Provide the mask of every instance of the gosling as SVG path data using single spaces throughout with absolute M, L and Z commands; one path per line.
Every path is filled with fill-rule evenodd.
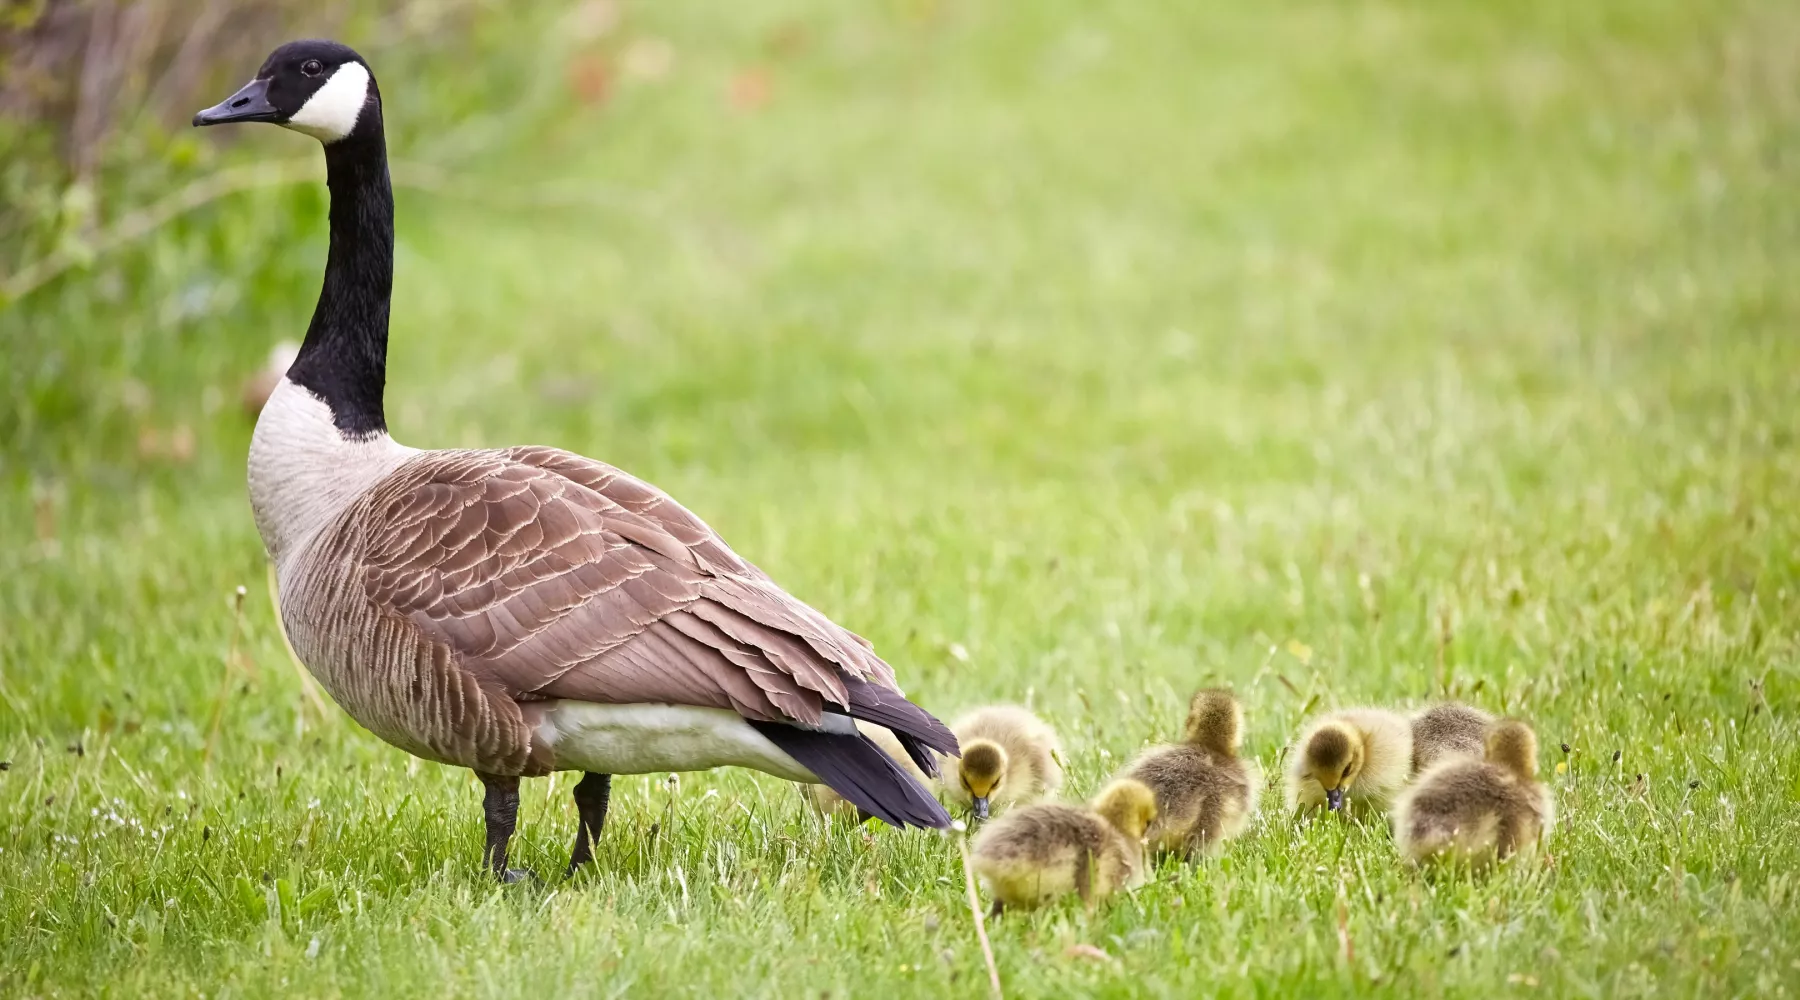
M 1412 718 L 1412 775 L 1420 774 L 1442 759 L 1452 756 L 1480 759 L 1484 753 L 1484 739 L 1494 717 L 1477 709 L 1454 702 L 1446 702 L 1429 707 Z
M 952 802 L 971 812 L 976 820 L 987 820 L 992 809 L 1031 802 L 1057 792 L 1063 781 L 1059 742 L 1053 728 L 1028 710 L 1014 705 L 997 705 L 974 709 L 951 725 L 963 752 L 957 767 L 942 779 L 943 792 Z
M 975 841 L 970 864 L 994 900 L 992 915 L 999 916 L 1007 907 L 1031 908 L 1073 892 L 1088 906 L 1120 888 L 1138 885 L 1144 878 L 1143 840 L 1157 810 L 1154 791 L 1136 780 L 1124 779 L 1111 782 L 1094 800 L 1090 809 L 1064 803 L 1037 803 L 1013 810 L 984 829 Z
M 1155 794 L 1157 817 L 1147 830 L 1148 843 L 1158 851 L 1180 854 L 1190 859 L 1209 852 L 1242 832 L 1255 812 L 1261 781 L 1260 768 L 1238 755 L 1242 731 L 1242 708 L 1230 692 L 1216 689 L 1199 690 L 1191 699 L 1182 744 L 1152 748 L 1139 757 L 1121 776 L 1146 784 Z
M 1369 708 L 1341 710 L 1314 721 L 1301 735 L 1290 752 L 1291 761 L 1287 784 L 1287 799 L 1291 810 L 1311 810 L 1323 805 L 1331 811 L 1342 810 L 1351 798 L 1383 810 L 1409 777 L 1412 752 L 1412 738 L 1409 720 L 1391 711 Z
M 899 741 L 887 727 L 857 720 L 856 728 L 893 760 L 898 766 L 923 787 L 932 788 L 932 782 L 917 765 Z M 850 802 L 826 784 L 801 784 L 801 789 L 808 800 L 821 815 L 835 815 L 853 819 L 859 823 L 875 818 L 872 814 Z M 926 755 L 933 752 L 926 748 Z
M 1554 822 L 1554 803 L 1549 789 L 1537 781 L 1537 742 L 1533 731 L 1523 722 L 1508 719 L 1494 724 L 1487 733 L 1483 759 L 1452 757 L 1437 763 L 1398 798 L 1393 813 L 1396 841 L 1403 855 L 1414 864 L 1438 860 L 1462 861 L 1477 871 L 1514 856 L 1530 857 Z

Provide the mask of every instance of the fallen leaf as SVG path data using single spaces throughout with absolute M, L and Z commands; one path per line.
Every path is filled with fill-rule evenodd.
M 767 71 L 760 68 L 752 68 L 740 72 L 732 78 L 727 92 L 728 101 L 735 110 L 748 112 L 760 110 L 770 101 L 772 89 L 772 81 Z
M 281 340 L 274 345 L 263 368 L 245 380 L 240 392 L 240 399 L 245 413 L 253 419 L 259 415 L 266 402 L 298 355 L 299 345 L 292 340 Z
M 568 81 L 571 91 L 579 102 L 592 106 L 603 105 L 611 95 L 613 76 L 612 67 L 601 55 L 591 53 L 578 56 L 571 61 L 568 70 Z
M 1064 957 L 1083 959 L 1102 962 L 1112 962 L 1112 957 L 1105 951 L 1092 945 L 1083 943 L 1075 943 L 1064 949 Z
M 185 464 L 193 459 L 195 451 L 195 435 L 188 423 L 182 423 L 175 427 L 168 438 L 168 456 L 177 463 Z

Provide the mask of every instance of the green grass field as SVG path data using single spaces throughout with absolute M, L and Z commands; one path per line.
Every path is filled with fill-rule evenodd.
M 1308 707 L 1457 697 L 1534 723 L 1562 815 L 1543 871 L 1429 879 L 1403 869 L 1382 823 L 1294 823 L 1272 789 L 1259 822 L 1217 860 L 1160 866 L 1151 884 L 1087 913 L 1072 901 L 991 928 L 1007 996 L 1793 996 L 1800 972 L 1800 8 L 1781 2 L 988 4 L 917 0 L 876 5 L 640 5 L 591 43 L 536 12 L 483 27 L 500 70 L 420 52 L 375 53 L 401 186 L 389 414 L 396 438 L 419 447 L 551 443 L 610 461 L 665 487 L 795 593 L 875 642 L 913 698 L 943 715 L 989 699 L 1029 701 L 1063 732 L 1074 795 L 1086 796 L 1145 742 L 1173 736 L 1192 688 L 1228 683 L 1247 703 L 1248 747 L 1271 775 Z M 951 839 L 821 823 L 783 781 L 739 772 L 620 778 L 595 872 L 559 878 L 574 827 L 570 776 L 528 782 L 515 854 L 547 884 L 500 888 L 480 871 L 480 788 L 471 774 L 415 761 L 308 699 L 276 633 L 242 476 L 249 432 L 236 387 L 276 340 L 303 334 L 324 256 L 323 188 L 311 183 L 224 198 L 0 311 L 0 430 L 0 817 L 0 993 L 51 996 L 980 996 L 989 989 Z M 311 140 L 270 129 L 243 135 L 220 163 L 317 158 Z M 569 96 L 584 60 L 613 67 L 601 102 Z

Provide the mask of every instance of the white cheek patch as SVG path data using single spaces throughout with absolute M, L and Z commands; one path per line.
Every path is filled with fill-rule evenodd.
M 338 68 L 319 90 L 283 125 L 288 128 L 310 135 L 326 143 L 342 139 L 353 131 L 367 100 L 370 76 L 366 68 L 358 62 L 346 62 Z

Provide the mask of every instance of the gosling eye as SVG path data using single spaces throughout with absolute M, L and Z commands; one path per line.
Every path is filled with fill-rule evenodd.
M 1346 780 L 1349 776 L 1351 771 L 1351 765 L 1347 764 L 1344 769 L 1341 777 Z

